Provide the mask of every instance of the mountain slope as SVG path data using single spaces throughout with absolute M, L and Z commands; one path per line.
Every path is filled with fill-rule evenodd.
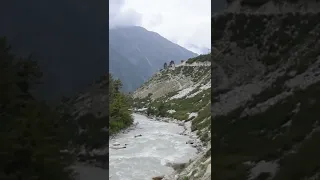
M 320 165 L 318 160 L 319 156 L 319 118 L 320 62 L 320 13 L 295 12 L 291 13 L 261 13 L 257 11 L 253 13 L 231 12 L 216 14 L 212 19 L 212 44 L 217 54 L 213 55 L 212 64 L 212 144 L 212 153 L 213 179 L 220 180 L 228 180 L 232 179 L 243 180 L 249 179 L 254 180 L 260 179 L 277 180 L 319 179 L 319 169 Z
M 163 64 L 172 60 L 184 60 L 195 56 L 196 54 L 178 45 L 173 43 L 154 32 L 148 31 L 142 27 L 134 26 L 129 27 L 123 27 L 109 30 L 109 52 L 110 72 L 117 77 L 123 82 L 125 91 L 133 91 L 137 88 L 154 73 L 164 66 Z
M 211 120 L 210 115 L 211 102 L 210 98 L 211 94 L 211 54 L 206 55 L 200 55 L 174 67 L 164 69 L 153 76 L 145 83 L 133 93 L 135 110 L 141 112 L 151 115 L 170 117 L 183 122 L 186 130 L 189 130 L 200 138 L 204 145 L 203 151 L 200 151 L 199 156 L 191 162 L 186 164 L 184 169 L 180 172 L 176 172 L 170 175 L 168 175 L 163 179 L 174 179 L 173 176 L 177 175 L 181 179 L 185 179 L 186 176 L 190 179 L 198 179 L 207 180 L 211 179 L 210 165 L 211 137 Z M 184 135 L 189 135 L 196 138 L 192 135 L 184 133 Z M 195 142 L 194 144 L 195 147 L 199 148 Z

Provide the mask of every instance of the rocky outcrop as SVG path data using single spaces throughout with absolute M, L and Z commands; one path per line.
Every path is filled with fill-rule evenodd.
M 141 87 L 136 90 L 133 94 L 133 98 L 141 98 L 139 99 L 146 98 L 151 93 L 151 99 L 157 99 L 166 95 L 172 96 L 169 94 L 180 90 L 186 89 L 191 86 L 195 85 L 199 86 L 201 83 L 206 84 L 210 80 L 210 76 L 209 72 L 211 63 L 206 61 L 204 62 L 195 62 L 188 65 L 187 61 L 182 64 L 176 65 L 174 69 L 166 69 L 160 73 L 156 74 Z

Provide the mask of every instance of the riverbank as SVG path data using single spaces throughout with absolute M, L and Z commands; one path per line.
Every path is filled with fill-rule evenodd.
M 134 113 L 139 114 L 147 117 L 151 119 L 151 120 L 163 122 L 169 122 L 177 124 L 182 127 L 183 125 L 184 131 L 180 133 L 180 135 L 187 136 L 192 140 L 187 141 L 186 143 L 191 145 L 192 147 L 197 149 L 197 155 L 193 158 L 187 162 L 179 163 L 169 163 L 165 165 L 168 166 L 174 169 L 174 171 L 170 173 L 164 175 L 158 176 L 154 176 L 154 178 L 152 179 L 159 180 L 177 180 L 179 176 L 180 177 L 189 177 L 191 169 L 196 169 L 195 167 L 199 166 L 199 164 L 202 164 L 207 165 L 211 162 L 211 158 L 207 159 L 208 153 L 210 153 L 211 152 L 207 150 L 211 148 L 211 144 L 205 146 L 197 135 L 196 132 L 192 132 L 191 127 L 192 122 L 192 118 L 184 121 L 182 120 L 178 120 L 171 118 L 167 117 L 163 117 L 149 116 L 145 113 L 139 111 Z M 202 174 L 207 174 L 212 171 L 207 169 L 203 172 L 200 173 Z M 196 176 L 200 174 L 199 172 Z M 196 171 L 192 171 L 193 173 Z

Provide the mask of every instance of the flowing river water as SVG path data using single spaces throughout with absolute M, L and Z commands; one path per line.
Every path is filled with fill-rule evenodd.
M 196 149 L 185 143 L 191 138 L 178 134 L 184 131 L 184 127 L 174 123 L 168 123 L 149 119 L 145 116 L 137 114 L 133 114 L 135 123 L 139 123 L 136 128 L 118 136 L 110 141 L 110 145 L 116 148 L 123 147 L 126 143 L 126 148 L 117 149 L 109 148 L 109 175 L 109 179 L 114 180 L 149 180 L 153 177 L 168 174 L 174 170 L 170 167 L 166 166 L 166 163 L 182 163 L 187 162 L 196 155 Z M 103 176 L 107 176 L 108 172 L 104 170 L 97 168 L 81 166 L 77 166 L 81 180 L 100 180 Z M 104 177 L 103 179 L 107 179 L 108 177 Z M 142 136 L 135 137 L 135 136 L 140 135 Z M 118 144 L 114 146 L 113 144 Z

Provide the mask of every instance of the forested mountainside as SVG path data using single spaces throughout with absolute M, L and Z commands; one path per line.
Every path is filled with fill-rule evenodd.
M 198 135 L 203 143 L 205 148 L 194 161 L 189 163 L 179 172 L 167 176 L 163 179 L 172 179 L 176 174 L 181 180 L 187 177 L 190 179 L 200 179 L 207 180 L 211 179 L 210 159 L 211 143 L 210 144 L 211 136 L 211 122 L 210 113 L 211 103 L 210 99 L 211 95 L 211 54 L 207 54 L 191 58 L 177 65 L 168 66 L 153 76 L 145 83 L 133 93 L 133 106 L 136 111 L 145 113 L 149 115 L 164 117 L 170 117 L 185 122 L 186 126 Z M 193 171 L 192 177 L 190 175 L 191 171 Z
M 120 79 L 123 83 L 123 90 L 126 92 L 132 92 L 140 86 L 162 67 L 164 62 L 168 62 L 172 60 L 178 61 L 190 58 L 196 56 L 196 54 L 168 40 L 157 33 L 149 31 L 142 27 L 136 26 L 129 26 L 127 27 L 121 27 L 109 30 L 109 57 L 110 71 L 112 75 Z
M 37 61 L 43 73 L 43 85 L 38 87 L 33 94 L 45 100 L 49 100 L 58 103 L 62 95 L 70 96 L 80 91 L 88 85 L 100 77 L 103 73 L 108 72 L 108 52 L 106 49 L 108 46 L 108 26 L 107 13 L 108 1 L 100 0 L 92 2 L 81 0 L 58 0 L 54 1 L 42 0 L 21 1 L 13 0 L 11 1 L 2 1 L 0 4 L 0 21 L 1 25 L 0 32 L 0 37 L 6 36 L 13 48 L 12 50 L 19 56 L 33 55 L 33 59 Z
M 212 103 L 211 107 L 212 129 L 212 166 L 214 170 L 212 174 L 213 179 L 220 180 L 256 180 L 260 179 L 277 180 L 297 180 L 306 179 L 310 180 L 320 178 L 319 146 L 320 134 L 319 128 L 320 78 L 320 12 L 307 12 L 294 9 L 290 12 L 277 11 L 273 13 L 260 10 L 263 6 L 276 1 L 264 1 L 260 4 L 240 4 L 241 10 L 231 9 L 227 12 L 216 14 L 212 17 L 212 75 Z M 295 6 L 302 2 L 314 3 L 318 1 L 284 1 Z M 247 13 L 249 8 L 257 10 L 251 13 Z M 244 0 L 240 2 L 250 2 Z M 249 1 L 253 3 L 259 1 Z

